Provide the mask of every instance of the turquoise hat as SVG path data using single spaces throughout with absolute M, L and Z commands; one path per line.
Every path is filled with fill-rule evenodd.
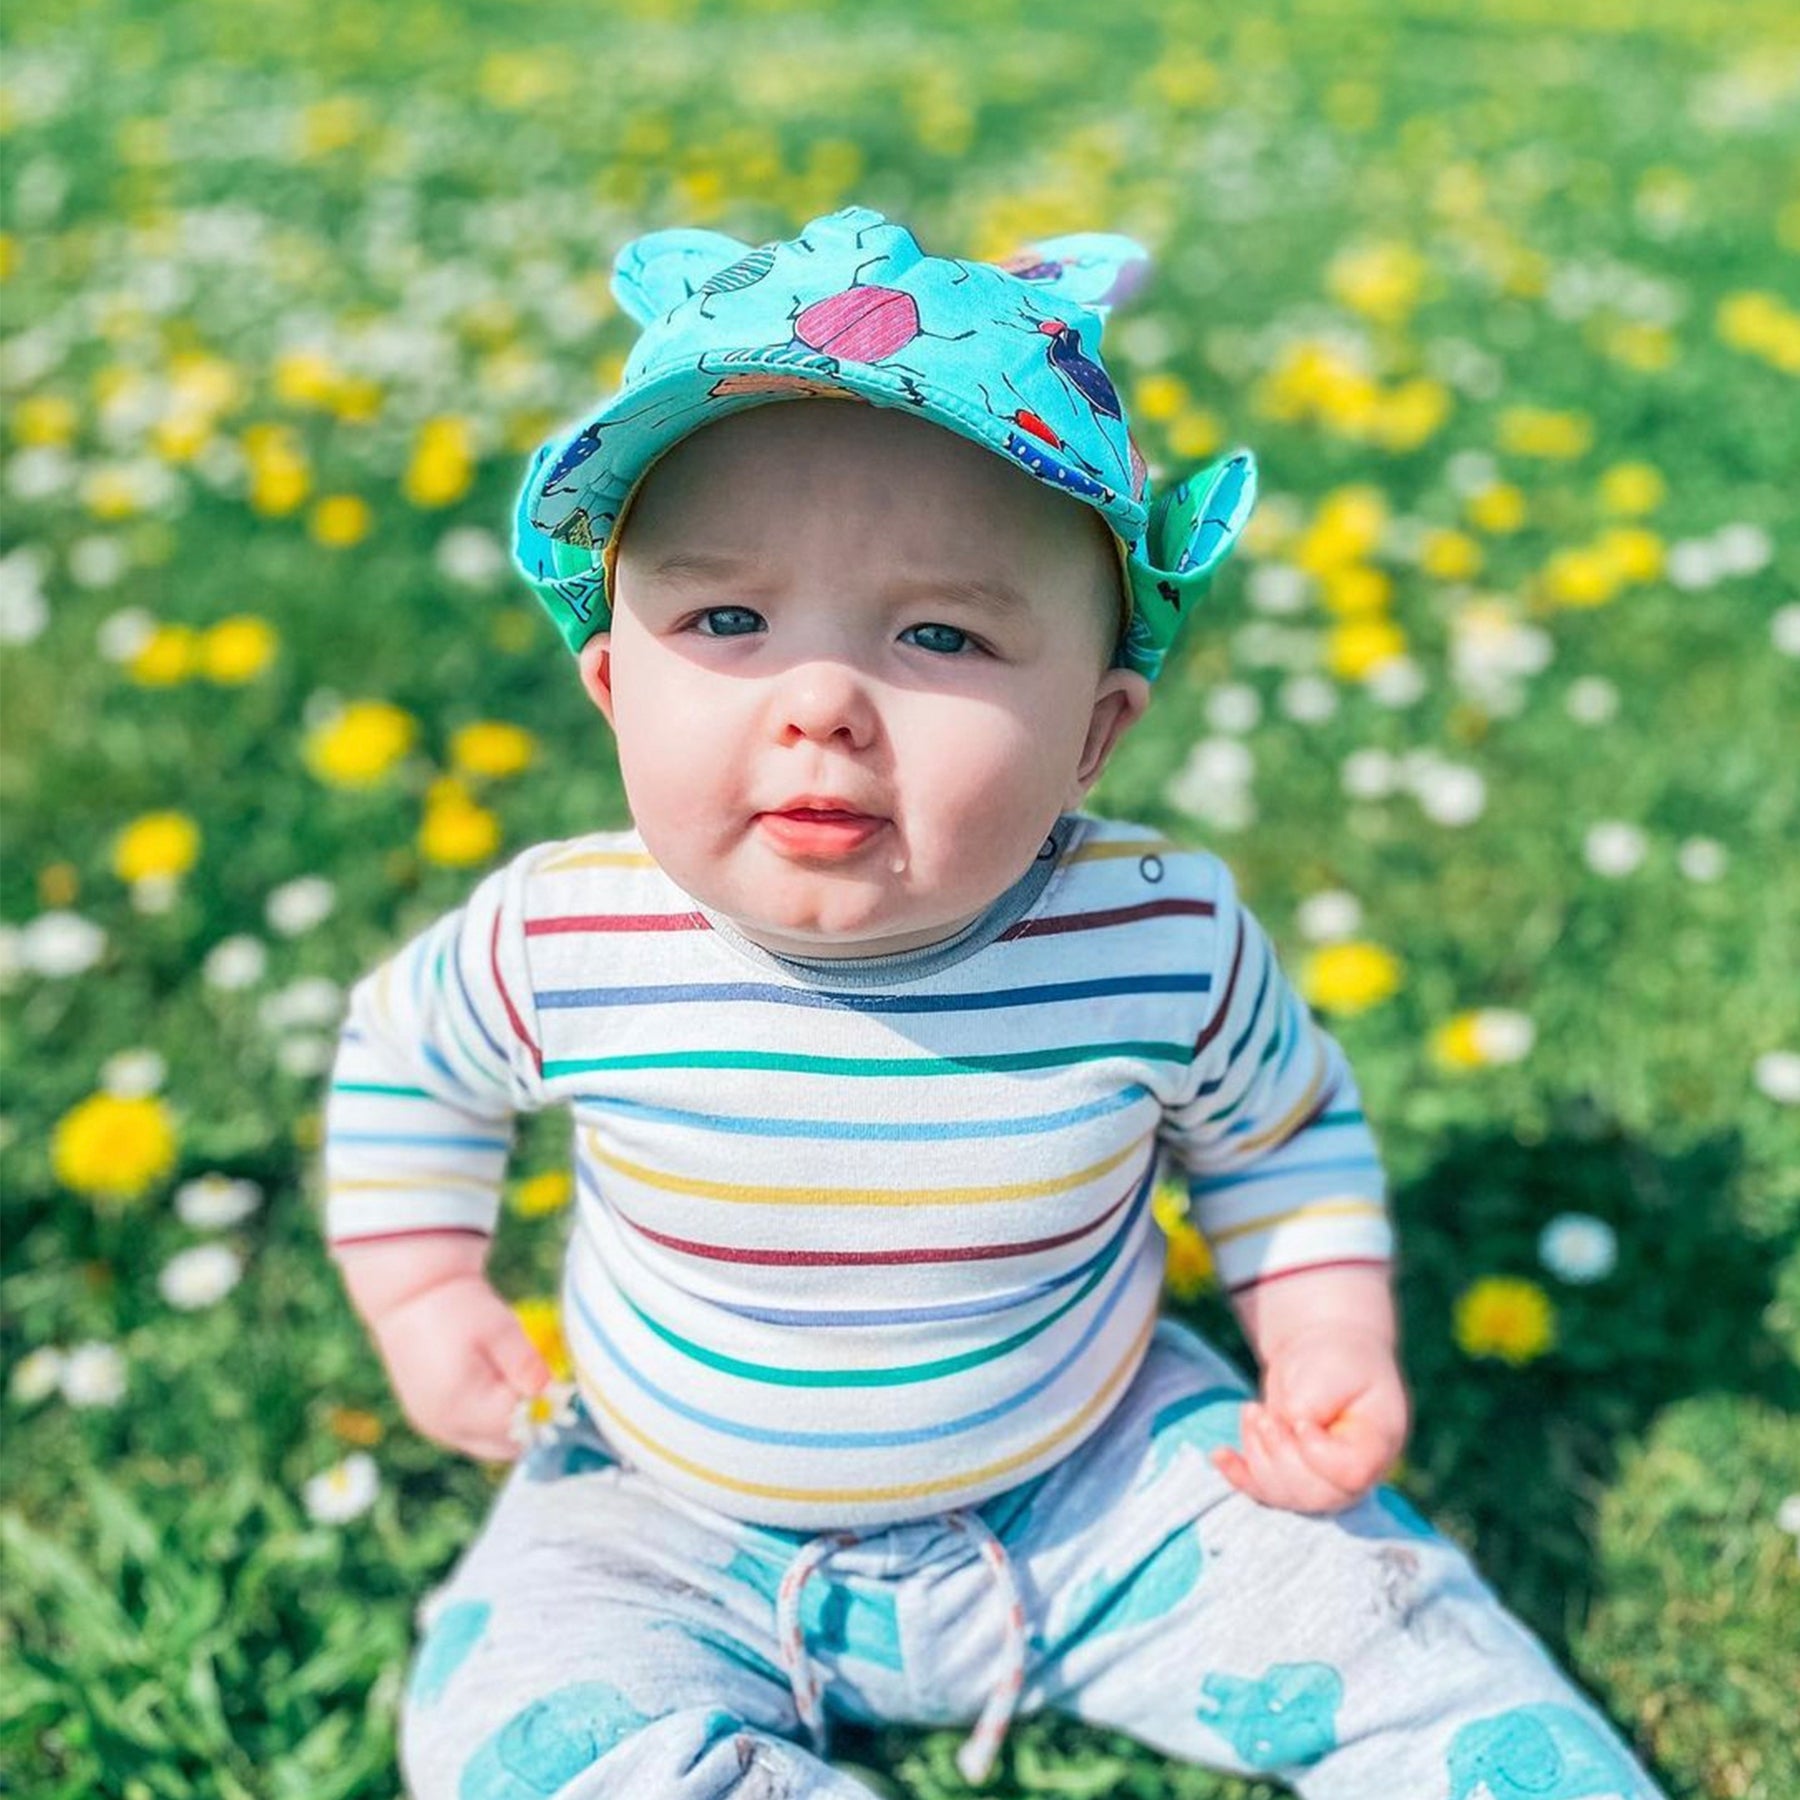
M 1256 460 L 1241 447 L 1153 496 L 1118 393 L 1100 360 L 1101 328 L 1112 307 L 1138 288 L 1150 264 L 1144 247 L 1116 233 L 1076 233 L 1031 243 L 1002 265 L 926 254 L 910 231 L 868 208 L 853 205 L 814 219 L 793 239 L 752 246 L 719 232 L 688 227 L 656 231 L 627 243 L 615 257 L 611 291 L 642 328 L 613 397 L 535 451 L 515 511 L 513 557 L 573 652 L 609 623 L 608 585 L 621 522 L 639 481 L 661 454 L 703 425 L 748 407 L 806 397 L 850 398 L 911 412 L 990 449 L 1037 479 L 1096 508 L 1115 535 L 1131 615 L 1113 662 L 1154 680 L 1187 617 L 1240 536 L 1255 499 Z

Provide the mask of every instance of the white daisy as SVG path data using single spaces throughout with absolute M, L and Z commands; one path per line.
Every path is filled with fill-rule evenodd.
M 114 612 L 102 621 L 96 632 L 96 646 L 99 654 L 104 660 L 115 663 L 125 663 L 134 660 L 157 631 L 157 620 L 148 610 L 140 606 L 130 606 Z
M 292 1028 L 324 1027 L 336 1024 L 343 1010 L 343 994 L 339 984 L 324 976 L 300 977 L 265 998 L 259 1006 L 259 1019 L 266 1028 L 277 1032 Z
M 1711 540 L 1686 539 L 1677 541 L 1668 548 L 1665 565 L 1668 578 L 1673 585 L 1685 591 L 1697 591 L 1715 585 L 1725 572 Z
M 1604 1279 L 1616 1268 L 1618 1247 L 1616 1231 L 1602 1219 L 1586 1213 L 1568 1212 L 1558 1215 L 1543 1228 L 1538 1241 L 1538 1255 L 1544 1267 L 1561 1281 L 1582 1286 Z
M 380 1491 L 380 1474 L 374 1459 L 365 1452 L 355 1450 L 334 1466 L 311 1478 L 303 1486 L 303 1502 L 310 1517 L 322 1524 L 341 1524 L 360 1516 L 373 1504 Z
M 32 446 L 19 451 L 6 462 L 5 475 L 7 489 L 16 498 L 27 502 L 48 499 L 65 494 L 78 478 L 78 466 L 70 454 L 57 446 Z
M 235 1225 L 257 1210 L 262 1202 L 262 1190 L 256 1182 L 244 1178 L 232 1179 L 215 1171 L 184 1181 L 175 1191 L 174 1204 L 178 1216 L 184 1224 L 197 1229 L 223 1229 Z
M 1473 822 L 1485 810 L 1486 794 L 1485 781 L 1478 771 L 1470 767 L 1445 763 L 1430 771 L 1414 788 L 1421 810 L 1436 823 L 1448 826 L 1459 826 Z
M 528 1451 L 553 1438 L 559 1430 L 567 1429 L 574 1421 L 574 1383 L 553 1381 L 536 1394 L 520 1398 L 514 1407 L 508 1426 L 508 1437 L 523 1450 Z
M 65 978 L 84 972 L 100 960 L 108 941 L 103 927 L 67 910 L 51 910 L 38 915 L 19 930 L 17 949 L 21 966 L 45 978 Z
M 203 978 L 209 986 L 228 991 L 236 991 L 252 986 L 263 978 L 268 964 L 268 949 L 259 938 L 245 934 L 239 934 L 222 940 L 209 951 L 202 965 Z
M 1528 1015 L 1514 1009 L 1484 1008 L 1474 1014 L 1473 1033 L 1476 1050 L 1486 1065 L 1516 1064 L 1527 1056 L 1535 1043 L 1535 1025 Z
M 283 1072 L 298 1079 L 311 1079 L 323 1074 L 331 1068 L 337 1044 L 334 1039 L 319 1033 L 302 1031 L 288 1034 L 281 1039 L 276 1049 L 276 1062 Z
M 141 1047 L 116 1053 L 101 1067 L 100 1086 L 107 1092 L 118 1097 L 133 1098 L 155 1094 L 163 1085 L 167 1076 L 167 1063 L 160 1053 L 151 1048 Z
M 435 561 L 439 572 L 450 579 L 471 587 L 491 586 L 506 570 L 507 557 L 497 538 L 489 531 L 474 525 L 461 525 L 446 531 L 436 546 Z
M 1592 826 L 1584 836 L 1583 854 L 1589 867 L 1602 876 L 1617 878 L 1630 874 L 1640 866 L 1647 852 L 1647 839 L 1640 827 L 1624 821 L 1605 821 Z
M 41 589 L 47 557 L 37 545 L 24 544 L 0 559 L 0 641 L 20 645 L 31 643 L 40 635 L 48 623 L 49 609 Z
M 215 1304 L 237 1285 L 243 1273 L 243 1261 L 236 1251 L 223 1243 L 205 1243 L 175 1253 L 158 1274 L 158 1289 L 167 1303 L 181 1310 L 195 1310 Z
M 1355 895 L 1343 890 L 1332 889 L 1313 894 L 1302 901 L 1296 912 L 1296 925 L 1302 936 L 1313 942 L 1340 941 L 1354 936 L 1362 922 L 1363 910 Z
M 1696 837 L 1684 841 L 1677 851 L 1678 866 L 1685 877 L 1696 882 L 1711 882 L 1721 878 L 1727 865 L 1727 856 L 1723 846 L 1711 838 Z
M 1772 615 L 1770 629 L 1771 641 L 1778 652 L 1789 657 L 1800 657 L 1800 601 L 1782 606 Z
M 1250 604 L 1260 612 L 1277 615 L 1293 614 L 1304 609 L 1313 585 L 1312 577 L 1300 568 L 1282 562 L 1266 562 L 1253 567 L 1246 580 L 1246 591 Z
M 1351 752 L 1340 767 L 1340 782 L 1345 792 L 1354 798 L 1367 800 L 1385 798 L 1397 791 L 1402 779 L 1402 765 L 1389 751 L 1376 747 L 1367 747 Z
M 61 1371 L 60 1385 L 65 1401 L 76 1407 L 110 1407 L 118 1403 L 125 1391 L 125 1363 L 122 1354 L 112 1343 L 88 1341 L 75 1346 L 69 1351 Z
M 317 874 L 309 874 L 291 880 L 272 890 L 265 901 L 265 915 L 271 928 L 282 936 L 293 937 L 312 929 L 330 915 L 336 905 L 336 888 L 328 878 Z
M 1778 1050 L 1765 1053 L 1754 1064 L 1754 1078 L 1757 1088 L 1768 1098 L 1784 1105 L 1800 1105 L 1800 1052 Z
M 129 895 L 134 910 L 145 915 L 165 914 L 171 908 L 179 893 L 180 879 L 173 875 L 153 875 L 142 877 L 131 884 Z
M 130 560 L 125 548 L 116 538 L 100 534 L 90 534 L 75 541 L 69 548 L 67 559 L 71 578 L 81 587 L 96 590 L 115 585 L 127 572 Z
M 1616 686 L 1604 676 L 1591 675 L 1578 678 L 1566 691 L 1564 702 L 1567 714 L 1578 723 L 1597 726 L 1611 721 L 1619 711 L 1620 695 Z
M 36 1405 L 60 1387 L 67 1358 L 63 1351 L 53 1346 L 41 1346 L 25 1354 L 12 1368 L 7 1391 L 14 1402 L 25 1407 Z
M 1379 704 L 1392 709 L 1405 708 L 1417 702 L 1427 691 L 1427 679 L 1423 668 L 1411 656 L 1397 655 L 1386 659 L 1375 667 L 1364 680 L 1365 691 Z
M 1243 734 L 1252 731 L 1262 718 L 1262 703 L 1255 689 L 1241 683 L 1229 683 L 1212 690 L 1206 697 L 1205 710 L 1208 723 L 1216 731 L 1234 734 Z
M 1280 687 L 1278 699 L 1281 710 L 1288 717 L 1302 724 L 1317 724 L 1329 720 L 1338 709 L 1339 695 L 1336 686 L 1322 675 L 1302 674 L 1289 677 Z
M 1768 565 L 1773 555 L 1773 543 L 1770 535 L 1762 526 L 1749 522 L 1733 522 L 1721 528 L 1713 535 L 1712 542 L 1715 557 L 1720 567 L 1727 573 L 1736 575 L 1757 573 Z
M 1492 455 L 1484 451 L 1468 449 L 1455 453 L 1446 463 L 1446 478 L 1449 485 L 1460 496 L 1469 497 L 1485 492 L 1497 484 L 1500 473 L 1498 463 Z

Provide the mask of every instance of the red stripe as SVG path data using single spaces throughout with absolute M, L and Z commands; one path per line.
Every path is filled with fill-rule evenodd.
M 1217 907 L 1210 901 L 1167 899 L 1124 907 L 1022 920 L 1002 933 L 997 941 L 1094 929 L 1156 917 L 1183 915 L 1213 916 Z
M 531 1053 L 538 1076 L 543 1077 L 543 1060 L 541 1051 L 531 1038 L 507 991 L 501 972 L 498 955 L 498 941 L 501 916 L 496 908 L 490 940 L 490 960 L 492 976 L 515 1034 Z
M 525 925 L 526 936 L 595 932 L 678 931 L 711 929 L 703 915 L 697 911 L 681 914 L 601 914 L 549 916 L 528 920 Z
M 361 1244 L 398 1240 L 412 1237 L 439 1234 L 450 1234 L 474 1236 L 486 1240 L 493 1234 L 479 1228 L 454 1225 L 439 1225 L 367 1234 L 335 1237 L 328 1241 L 328 1251 L 342 1245 Z
M 1237 922 L 1237 938 L 1230 974 L 1220 1003 L 1213 1017 L 1197 1038 L 1194 1045 L 1194 1057 L 1198 1057 L 1222 1028 L 1230 1008 L 1242 967 L 1245 938 L 1244 916 L 1240 911 Z
M 1347 1258 L 1299 1266 L 1279 1271 L 1231 1286 L 1226 1290 L 1232 1295 L 1294 1275 L 1310 1273 L 1316 1270 L 1345 1267 L 1387 1267 L 1391 1265 L 1387 1258 Z
M 909 1249 L 893 1252 L 854 1252 L 744 1249 L 676 1237 L 644 1226 L 615 1207 L 614 1214 L 637 1233 L 665 1247 L 707 1259 L 729 1263 L 765 1266 L 824 1267 L 966 1262 L 1029 1254 L 1071 1243 L 1101 1228 L 1130 1198 L 1138 1185 L 1135 1180 L 1125 1193 L 1094 1220 L 1070 1231 L 1038 1239 L 1004 1244 Z

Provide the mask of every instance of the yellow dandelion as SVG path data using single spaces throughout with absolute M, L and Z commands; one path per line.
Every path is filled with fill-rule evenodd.
M 339 381 L 329 403 L 329 410 L 338 421 L 349 423 L 366 423 L 378 418 L 385 395 L 381 384 L 372 377 L 347 375 Z
M 449 799 L 427 806 L 418 836 L 418 848 L 427 861 L 441 865 L 460 867 L 481 863 L 491 856 L 500 843 L 500 823 L 493 812 L 467 800 Z
M 472 484 L 474 473 L 473 433 L 468 420 L 453 416 L 441 416 L 426 421 L 421 427 L 403 481 L 403 492 L 410 503 L 421 508 L 445 507 L 462 498 Z
M 1800 372 L 1800 364 L 1794 360 L 1796 332 L 1800 332 L 1800 316 L 1786 307 L 1777 295 L 1763 290 L 1737 291 L 1721 299 L 1715 313 L 1715 328 L 1720 338 L 1729 346 L 1760 357 L 1789 372 Z
M 1594 435 L 1593 421 L 1585 414 L 1526 406 L 1504 408 L 1499 418 L 1497 437 L 1500 448 L 1507 453 L 1556 460 L 1566 460 L 1580 457 L 1590 448 Z
M 1461 531 L 1449 529 L 1438 529 L 1426 533 L 1421 545 L 1419 566 L 1424 573 L 1436 579 L 1452 581 L 1469 580 L 1479 573 L 1483 565 L 1484 553 L 1478 540 Z
M 121 466 L 107 464 L 92 468 L 80 478 L 79 493 L 83 504 L 95 518 L 107 521 L 117 521 L 136 516 L 144 510 L 140 484 L 131 471 Z
M 1430 1041 L 1429 1049 L 1432 1059 L 1442 1067 L 1458 1071 L 1473 1070 L 1483 1065 L 1477 1012 L 1465 1011 L 1445 1022 L 1435 1030 Z
M 52 1170 L 62 1186 L 102 1204 L 118 1204 L 138 1199 L 175 1167 L 177 1136 L 167 1107 L 157 1096 L 119 1096 L 101 1091 L 81 1101 L 61 1118 L 54 1131 L 51 1147 Z
M 276 655 L 279 640 L 276 631 L 268 621 L 256 615 L 240 614 L 221 620 L 206 633 L 199 647 L 200 669 L 207 679 L 219 685 L 240 685 L 255 679 L 267 669 Z
M 518 774 L 532 763 L 536 752 L 536 740 L 530 732 L 516 725 L 500 721 L 478 721 L 460 729 L 453 734 L 450 747 L 452 764 L 463 773 L 492 778 L 502 778 Z
M 1490 1276 L 1477 1280 L 1458 1297 L 1454 1310 L 1454 1336 L 1459 1347 L 1470 1357 L 1498 1358 L 1519 1367 L 1537 1358 L 1554 1345 L 1556 1324 L 1554 1309 L 1545 1291 L 1537 1283 L 1521 1278 Z
M 1607 562 L 1623 580 L 1633 582 L 1652 582 L 1661 575 L 1666 559 L 1666 545 L 1661 536 L 1653 530 L 1639 527 L 1617 527 L 1604 532 L 1593 544 L 1593 552 Z
M 1333 567 L 1324 572 L 1321 582 L 1321 598 L 1325 609 L 1340 618 L 1353 619 L 1364 618 L 1381 613 L 1389 604 L 1392 596 L 1392 579 L 1384 570 L 1367 564 L 1347 564 Z
M 126 665 L 127 678 L 149 688 L 169 686 L 187 679 L 193 672 L 201 650 L 200 634 L 186 624 L 157 623 L 149 637 Z
M 277 398 L 287 405 L 298 407 L 326 407 L 331 403 L 342 377 L 339 367 L 328 354 L 315 348 L 302 347 L 283 352 L 276 358 L 272 373 L 272 387 Z
M 257 425 L 243 432 L 242 444 L 249 470 L 249 500 L 253 510 L 264 516 L 280 517 L 299 509 L 311 490 L 311 472 L 305 453 L 297 437 L 285 426 Z
M 1395 453 L 1417 449 L 1441 428 L 1450 415 L 1452 400 L 1450 389 L 1443 383 L 1428 377 L 1416 377 L 1395 386 L 1379 396 L 1369 424 L 1369 436 L 1380 446 Z
M 552 1169 L 523 1179 L 513 1189 L 511 1199 L 512 1210 L 521 1217 L 532 1218 L 546 1216 L 567 1208 L 573 1198 L 574 1186 L 572 1174 L 566 1169 Z
M 346 494 L 334 494 L 321 498 L 312 509 L 309 521 L 309 531 L 314 540 L 323 546 L 337 548 L 353 546 L 367 536 L 371 527 L 373 515 L 368 503 L 358 496 Z
M 1138 416 L 1155 422 L 1167 422 L 1173 419 L 1189 404 L 1190 394 L 1186 382 L 1173 373 L 1157 372 L 1146 376 L 1137 384 L 1134 393 L 1135 409 Z
M 1382 946 L 1366 941 L 1354 940 L 1318 946 L 1303 960 L 1297 981 L 1304 998 L 1315 1008 L 1336 1014 L 1351 1015 L 1365 1011 L 1393 996 L 1403 984 L 1404 966 L 1399 958 Z
M 1338 680 L 1364 680 L 1383 664 L 1405 653 L 1409 644 L 1404 631 L 1389 618 L 1379 617 L 1343 619 L 1332 628 L 1326 644 L 1326 662 L 1329 670 Z
M 1188 408 L 1170 422 L 1165 433 L 1170 452 L 1176 457 L 1190 459 L 1210 456 L 1223 445 L 1225 438 L 1224 424 L 1214 413 L 1202 408 Z
M 1420 302 L 1429 268 L 1423 256 L 1410 244 L 1390 242 L 1349 248 L 1338 252 L 1327 269 L 1326 285 L 1331 294 L 1343 304 L 1384 325 L 1403 324 Z
M 388 701 L 357 701 L 312 729 L 303 743 L 303 758 L 314 775 L 337 786 L 362 787 L 378 781 L 412 748 L 418 729 L 413 717 Z
M 1206 1241 L 1194 1226 L 1181 1220 L 1168 1232 L 1164 1274 L 1164 1287 L 1176 1300 L 1190 1300 L 1214 1284 L 1216 1278 L 1214 1262 Z
M 15 234 L 7 231 L 0 231 L 0 283 L 9 282 L 17 271 L 20 258 L 18 240 Z
M 1606 512 L 1627 517 L 1641 517 L 1657 509 L 1665 500 L 1667 489 L 1664 478 L 1654 466 L 1640 461 L 1616 464 L 1604 471 L 1599 480 L 1597 490 L 1601 506 Z
M 529 1340 L 551 1369 L 553 1379 L 560 1381 L 571 1378 L 572 1364 L 560 1322 L 559 1307 L 553 1299 L 537 1298 L 519 1302 L 512 1308 Z
M 61 395 L 37 394 L 24 397 L 11 409 L 11 430 L 16 443 L 35 447 L 65 447 L 74 441 L 80 417 L 73 402 Z
M 113 842 L 112 865 L 117 877 L 130 884 L 145 879 L 178 877 L 187 872 L 197 859 L 200 842 L 199 828 L 186 813 L 170 810 L 142 815 L 126 827 Z
M 1191 1203 L 1184 1183 L 1175 1179 L 1164 1179 L 1156 1184 L 1152 1197 L 1152 1212 L 1157 1222 L 1167 1234 L 1187 1219 L 1191 1208 Z
M 1553 553 L 1539 573 L 1539 590 L 1554 604 L 1574 608 L 1594 607 L 1610 602 L 1618 593 L 1622 580 L 1617 563 L 1590 547 L 1569 547 Z
M 379 1416 L 365 1410 L 343 1405 L 333 1405 L 326 1411 L 325 1420 L 327 1429 L 341 1440 L 363 1448 L 371 1448 L 380 1442 L 385 1431 Z
M 151 429 L 151 444 L 158 455 L 167 462 L 184 464 L 193 462 L 212 440 L 215 431 L 211 415 L 192 409 L 176 409 L 155 422 Z
M 1364 484 L 1339 488 L 1326 495 L 1295 549 L 1295 560 L 1304 570 L 1321 576 L 1332 569 L 1367 558 L 1378 546 L 1387 521 L 1387 506 L 1378 489 Z
M 1524 492 L 1512 483 L 1495 483 L 1468 497 L 1465 503 L 1465 516 L 1477 529 L 1492 535 L 1508 535 L 1522 528 L 1528 518 L 1528 505 Z
M 46 865 L 37 875 L 37 890 L 41 906 L 49 908 L 63 908 L 72 906 L 80 891 L 80 876 L 74 865 L 63 860 Z
M 1627 366 L 1648 373 L 1658 372 L 1670 366 L 1675 359 L 1677 346 L 1672 333 L 1664 326 L 1642 321 L 1616 321 L 1598 328 L 1597 345 L 1602 353 Z

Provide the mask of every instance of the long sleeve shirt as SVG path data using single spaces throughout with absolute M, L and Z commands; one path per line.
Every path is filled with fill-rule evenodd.
M 1383 1173 L 1345 1057 L 1290 985 L 1222 859 L 1130 823 L 1066 813 L 1021 881 L 950 942 L 895 956 L 831 960 L 774 956 L 673 883 L 630 828 L 535 845 L 514 857 L 353 987 L 325 1112 L 326 1235 L 333 1247 L 424 1232 L 493 1233 L 516 1114 L 556 1104 L 570 1109 L 576 1196 L 561 1296 L 564 1333 L 593 1418 L 624 1460 L 723 1513 L 789 1528 L 890 1522 L 977 1503 L 1053 1465 L 1098 1427 L 1141 1363 L 1158 1310 L 1166 1243 L 1148 1202 L 1159 1171 L 1179 1175 L 1228 1289 L 1314 1265 L 1386 1261 L 1392 1247 Z

